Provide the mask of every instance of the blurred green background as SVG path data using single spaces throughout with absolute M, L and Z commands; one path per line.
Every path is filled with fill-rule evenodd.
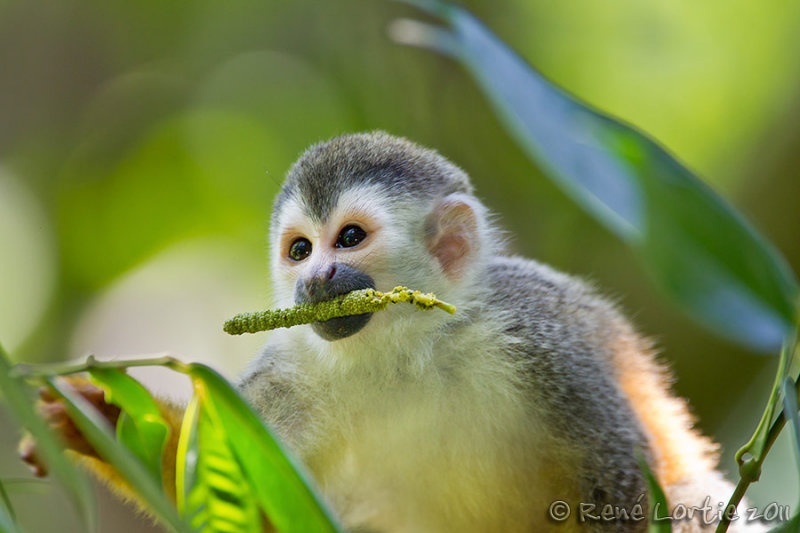
M 749 353 L 700 330 L 655 292 L 630 251 L 575 206 L 530 163 L 512 143 L 469 78 L 455 63 L 429 52 L 395 45 L 385 36 L 392 19 L 420 15 L 406 5 L 376 0 L 228 2 L 190 1 L 0 0 L 0 340 L 18 361 L 42 362 L 95 354 L 101 357 L 168 352 L 184 359 L 210 363 L 232 378 L 257 350 L 264 337 L 232 338 L 221 332 L 221 321 L 238 312 L 266 307 L 269 300 L 266 236 L 272 199 L 289 165 L 308 144 L 343 132 L 384 129 L 438 149 L 470 173 L 479 192 L 512 237 L 513 250 L 590 279 L 622 304 L 642 331 L 656 340 L 677 377 L 675 390 L 689 399 L 704 431 L 718 437 L 725 449 L 723 468 L 732 472 L 731 454 L 755 427 L 777 360 Z M 462 3 L 548 77 L 595 106 L 652 134 L 749 217 L 800 272 L 800 179 L 800 98 L 800 3 L 781 0 L 767 4 L 746 0 L 508 0 Z M 41 485 L 12 481 L 12 496 L 31 531 L 80 531 L 58 489 L 47 489 L 49 513 L 41 513 Z M 783 438 L 767 461 L 762 481 L 750 491 L 755 502 L 794 504 L 798 497 L 789 448 Z M 26 477 L 13 452 L 18 430 L 0 412 L 0 477 Z M 141 531 L 120 508 L 103 499 L 100 530 Z M 167 372 L 132 372 L 162 393 L 177 396 L 189 388 Z

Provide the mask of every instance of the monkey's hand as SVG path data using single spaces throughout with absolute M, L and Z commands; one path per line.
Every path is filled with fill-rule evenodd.
M 58 398 L 47 388 L 43 387 L 39 391 L 40 399 L 37 406 L 39 412 L 48 423 L 51 429 L 60 436 L 67 450 L 89 457 L 98 458 L 97 453 L 71 419 L 63 402 Z M 104 391 L 85 378 L 72 376 L 63 378 L 74 391 L 90 403 L 114 428 L 120 415 L 120 409 L 116 406 L 106 402 Z M 47 468 L 39 456 L 35 442 L 31 434 L 26 434 L 21 441 L 19 447 L 19 453 L 22 460 L 30 466 L 35 476 L 42 477 L 47 476 Z

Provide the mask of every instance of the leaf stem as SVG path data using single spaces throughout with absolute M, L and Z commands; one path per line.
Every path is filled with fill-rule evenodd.
M 750 485 L 758 479 L 750 476 L 742 476 L 737 485 L 734 492 L 730 498 L 720 521 L 714 533 L 725 533 L 729 527 L 733 514 L 732 510 L 729 514 L 728 510 L 736 509 L 743 498 Z M 785 412 L 782 410 L 769 428 L 763 446 L 763 452 L 760 457 L 754 457 L 751 459 L 753 468 L 760 472 L 761 466 L 767 455 L 786 423 L 787 419 Z M 800 380 L 794 382 L 795 389 L 800 395 Z
M 22 377 L 32 379 L 40 379 L 55 376 L 60 376 L 89 371 L 91 369 L 123 369 L 132 367 L 153 366 L 162 366 L 186 374 L 190 372 L 190 365 L 170 356 L 121 360 L 103 361 L 97 360 L 93 355 L 89 355 L 83 363 L 61 363 L 42 365 L 19 364 L 14 366 L 10 373 L 13 377 Z

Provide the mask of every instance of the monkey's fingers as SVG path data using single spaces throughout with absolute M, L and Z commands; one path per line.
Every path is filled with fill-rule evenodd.
M 47 468 L 38 455 L 35 441 L 31 434 L 25 434 L 21 440 L 18 447 L 18 453 L 23 462 L 27 463 L 35 477 L 45 477 L 48 472 Z
M 97 458 L 97 452 L 80 431 L 71 418 L 63 401 L 54 394 L 50 389 L 44 387 L 39 390 L 40 399 L 37 405 L 37 410 L 47 422 L 50 429 L 56 433 L 67 449 L 77 453 Z M 74 377 L 64 378 L 72 389 L 92 405 L 114 428 L 121 412 L 118 407 L 106 402 L 104 391 L 84 378 Z M 19 453 L 22 460 L 32 467 L 34 475 L 41 477 L 47 474 L 47 468 L 37 453 L 36 443 L 32 436 L 26 435 L 21 441 L 19 447 Z

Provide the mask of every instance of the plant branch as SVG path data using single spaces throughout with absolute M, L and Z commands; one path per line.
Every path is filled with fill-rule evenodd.
M 48 377 L 68 375 L 88 371 L 95 368 L 114 369 L 124 369 L 132 367 L 153 366 L 163 366 L 182 373 L 188 373 L 191 366 L 175 358 L 167 356 L 124 360 L 101 361 L 90 355 L 83 363 L 72 363 L 40 364 L 36 365 L 22 364 L 15 365 L 11 371 L 11 376 L 33 379 L 40 379 Z
M 758 480 L 758 477 L 746 476 L 742 476 L 737 485 L 734 492 L 729 500 L 722 517 L 714 533 L 725 533 L 729 526 L 734 513 L 749 487 L 752 483 Z M 760 472 L 761 466 L 767 455 L 786 423 L 787 419 L 785 412 L 782 410 L 772 424 L 769 429 L 764 443 L 763 452 L 760 457 L 754 457 L 744 463 L 756 472 Z M 795 389 L 800 395 L 800 379 L 795 382 Z

